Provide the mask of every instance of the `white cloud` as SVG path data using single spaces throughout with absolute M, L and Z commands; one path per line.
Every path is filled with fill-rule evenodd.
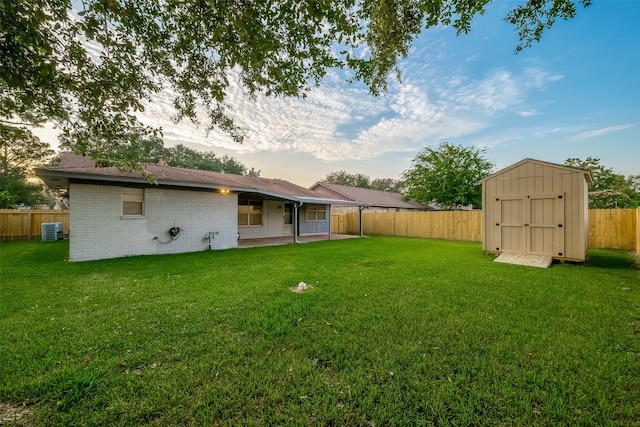
M 634 126 L 630 124 L 624 124 L 626 125 L 621 125 L 602 128 L 581 133 L 571 138 L 571 140 L 581 140 L 588 139 L 619 131 L 627 129 Z
M 535 67 L 528 67 L 523 72 L 523 79 L 522 81 L 527 87 L 537 89 L 544 89 L 548 84 L 564 79 L 564 75 L 556 73 L 557 74 L 553 74 L 543 69 Z
M 464 78 L 458 75 L 451 78 L 448 85 L 455 88 L 453 93 L 443 92 L 443 96 L 449 97 L 461 107 L 467 108 L 481 114 L 491 114 L 508 109 L 525 101 L 532 91 L 544 89 L 547 85 L 563 78 L 560 74 L 553 74 L 538 68 L 527 68 L 518 74 L 508 70 L 497 70 L 480 80 L 466 82 Z
M 530 117 L 535 116 L 541 114 L 540 112 L 535 110 L 530 109 L 528 110 L 519 111 L 517 114 L 523 117 Z
M 418 78 L 406 79 L 405 83 L 393 85 L 385 96 L 373 97 L 362 87 L 333 84 L 337 76 L 332 76 L 325 86 L 311 90 L 305 98 L 268 98 L 260 95 L 256 101 L 250 100 L 238 85 L 231 85 L 228 91 L 228 103 L 234 107 L 233 115 L 238 124 L 248 129 L 244 144 L 238 144 L 222 133 L 213 130 L 208 136 L 203 129 L 185 120 L 177 125 L 166 119 L 171 116 L 173 95 L 168 91 L 161 93 L 147 108 L 141 120 L 147 124 L 162 127 L 168 145 L 179 143 L 224 148 L 237 153 L 274 152 L 290 151 L 310 154 L 321 160 L 330 161 L 373 158 L 390 152 L 409 152 L 432 142 L 473 134 L 491 126 L 494 115 L 522 104 L 530 92 L 544 86 L 560 77 L 529 67 L 518 74 L 507 70 L 499 70 L 479 80 L 471 80 L 459 74 L 431 79 L 427 82 Z M 524 109 L 518 114 L 525 116 L 537 114 L 536 110 Z
M 471 105 L 475 104 L 488 113 L 502 110 L 515 103 L 520 102 L 523 95 L 523 90 L 514 77 L 511 72 L 502 70 L 497 72 L 473 85 L 468 86 L 459 92 L 463 100 L 467 102 Z
M 517 145 L 522 144 L 537 143 L 536 140 L 542 140 L 547 138 L 552 135 L 560 133 L 566 134 L 571 129 L 563 128 L 544 128 L 528 127 L 526 128 L 516 127 L 514 128 L 507 128 L 498 130 L 489 135 L 473 138 L 474 145 L 490 149 L 494 149 L 498 147 Z

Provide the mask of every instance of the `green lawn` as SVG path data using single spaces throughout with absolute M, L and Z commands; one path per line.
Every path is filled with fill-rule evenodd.
M 353 426 L 430 425 L 592 425 L 640 425 L 640 275 L 629 254 L 619 251 L 591 251 L 586 265 L 555 265 L 547 269 L 498 264 L 477 243 L 374 237 L 276 247 L 137 257 L 82 263 L 66 263 L 67 243 L 15 242 L 2 244 L 0 281 L 0 401 L 5 407 L 26 409 L 29 415 L 18 422 L 27 425 L 315 425 Z M 304 293 L 291 292 L 301 280 L 313 286 Z

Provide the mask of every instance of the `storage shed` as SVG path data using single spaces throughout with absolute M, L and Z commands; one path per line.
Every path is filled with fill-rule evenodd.
M 588 247 L 588 187 L 591 177 L 588 171 L 532 159 L 525 159 L 487 177 L 481 181 L 483 198 L 483 251 L 490 253 L 543 256 L 559 260 L 584 261 Z

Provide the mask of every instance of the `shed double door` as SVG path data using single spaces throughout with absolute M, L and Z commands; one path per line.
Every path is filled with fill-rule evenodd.
M 508 196 L 497 199 L 499 206 L 496 226 L 498 233 L 499 251 L 511 253 L 554 256 L 564 256 L 564 207 L 565 199 L 564 194 L 544 194 L 542 195 Z

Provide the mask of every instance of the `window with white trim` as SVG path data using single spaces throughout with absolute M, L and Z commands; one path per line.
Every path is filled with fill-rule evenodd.
M 261 226 L 262 224 L 263 200 L 258 200 L 238 199 L 238 226 Z
M 327 205 L 319 204 L 308 204 L 306 208 L 306 221 L 322 221 L 326 220 L 326 215 Z
M 121 190 L 122 206 L 122 216 L 144 216 L 144 188 L 127 188 L 123 187 Z

